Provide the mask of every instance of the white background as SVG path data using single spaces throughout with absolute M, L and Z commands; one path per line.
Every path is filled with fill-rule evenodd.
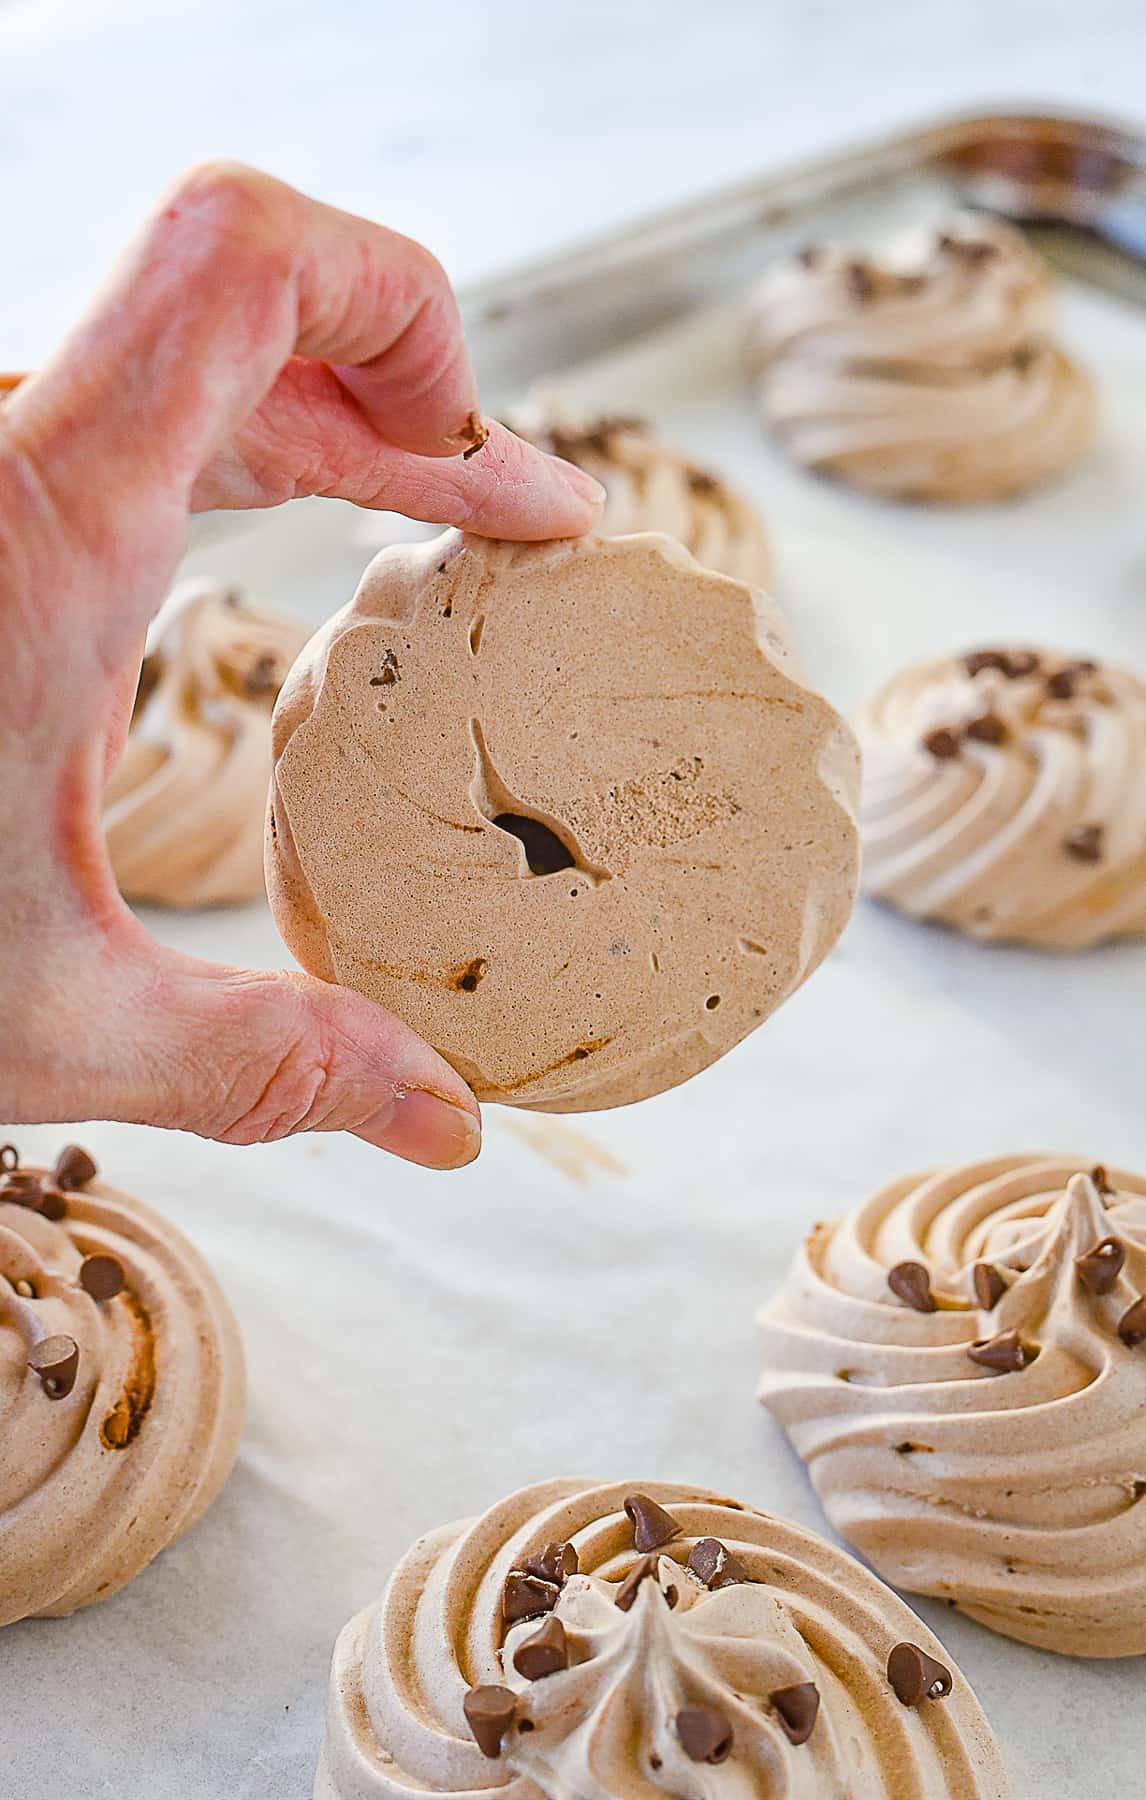
M 251 1365 L 251 1411 L 239 1471 L 206 1522 L 113 1602 L 68 1622 L 27 1623 L 0 1636 L 0 1800 L 307 1800 L 331 1643 L 348 1614 L 373 1597 L 413 1534 L 553 1472 L 705 1481 L 823 1528 L 803 1471 L 751 1399 L 758 1359 L 751 1317 L 808 1225 L 909 1168 L 1030 1146 L 1146 1168 L 1140 1048 L 1144 950 L 1127 946 L 1067 961 L 993 950 L 928 933 L 866 906 L 827 967 L 764 1031 L 681 1093 L 579 1125 L 622 1166 L 579 1184 L 553 1166 L 562 1128 L 491 1111 L 482 1161 L 455 1179 L 408 1171 L 351 1140 L 317 1139 L 246 1152 L 109 1125 L 84 1129 L 109 1178 L 165 1209 L 215 1261 L 242 1322 Z M 462 279 L 741 174 L 950 106 L 1024 97 L 1131 113 L 1144 108 L 1141 6 L 752 5 L 412 5 L 126 4 L 100 7 L 0 2 L 0 367 L 37 361 L 146 202 L 179 166 L 205 154 L 236 154 L 427 239 Z M 731 414 L 700 391 L 665 398 L 673 430 L 732 467 L 764 504 L 777 535 L 782 586 L 813 674 L 846 704 L 899 657 L 1005 630 L 1146 660 L 1146 345 L 1132 320 L 1082 301 L 1067 320 L 1100 370 L 1108 411 L 1097 456 L 1062 489 L 1001 513 L 967 513 L 944 534 L 930 513 L 894 513 L 821 488 L 768 456 L 744 402 Z M 1058 1663 L 927 1607 L 1001 1733 L 1021 1800 L 1090 1800 L 1132 1790 L 1142 1755 L 1141 1668 Z M 317 616 L 350 591 L 364 552 L 328 515 L 207 548 L 198 561 Z M 258 964 L 282 958 L 265 911 L 161 923 L 183 946 Z M 640 360 L 588 383 L 596 396 L 640 401 Z M 28 1154 L 54 1151 L 60 1132 L 19 1132 Z

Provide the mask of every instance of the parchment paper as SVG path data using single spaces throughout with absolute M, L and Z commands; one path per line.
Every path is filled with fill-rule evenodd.
M 321 1733 L 329 1650 L 345 1619 L 379 1592 L 393 1561 L 420 1530 L 482 1508 L 519 1484 L 556 1473 L 695 1479 L 825 1529 L 802 1467 L 753 1398 L 758 1359 L 752 1310 L 780 1278 L 805 1229 L 903 1171 L 1018 1149 L 1076 1150 L 1085 1158 L 1146 1167 L 1146 945 L 1060 958 L 966 943 L 865 904 L 830 962 L 764 1030 L 687 1088 L 628 1111 L 558 1122 L 489 1110 L 483 1158 L 459 1177 L 420 1174 L 349 1139 L 321 1137 L 243 1151 L 106 1124 L 82 1128 L 108 1179 L 162 1207 L 214 1258 L 243 1326 L 252 1376 L 249 1426 L 235 1479 L 203 1523 L 114 1601 L 65 1622 L 25 1623 L 0 1634 L 0 1795 L 15 1800 L 308 1800 Z M 1086 466 L 1059 486 L 1011 506 L 950 513 L 869 503 L 789 469 L 761 436 L 738 369 L 739 328 L 732 308 L 694 321 L 570 381 L 569 391 L 618 410 L 642 409 L 756 496 L 776 532 L 779 580 L 811 677 L 846 707 L 901 661 L 939 648 L 1014 637 L 1146 663 L 1146 321 L 1121 304 L 1078 291 L 1067 296 L 1066 333 L 1100 372 L 1105 406 L 1101 445 Z M 1067 1662 L 1009 1643 L 938 1605 L 919 1605 L 977 1689 L 1007 1751 L 1017 1795 L 1034 1800 L 1095 1800 L 1138 1790 L 1146 1735 L 1141 1665 Z M 316 621 L 349 596 L 365 559 L 363 516 L 332 503 L 303 503 L 190 559 Z M 190 951 L 267 966 L 287 960 L 265 909 L 148 920 L 164 938 Z M 27 1155 L 52 1151 L 66 1133 L 46 1128 L 17 1133 Z

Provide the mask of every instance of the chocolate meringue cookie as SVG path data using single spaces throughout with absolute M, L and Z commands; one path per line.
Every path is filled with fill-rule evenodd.
M 347 1626 L 335 1649 L 325 1741 L 314 1800 L 397 1800 L 412 1793 L 547 1796 L 552 1800 L 608 1800 L 646 1792 L 703 1797 L 783 1794 L 793 1800 L 843 1800 L 850 1795 L 909 1794 L 916 1800 L 991 1800 L 1010 1791 L 997 1747 L 976 1698 L 937 1640 L 904 1604 L 853 1559 L 802 1529 L 706 1490 L 669 1483 L 632 1487 L 560 1479 L 519 1491 L 480 1517 L 427 1534 L 398 1566 L 382 1599 Z
M 937 920 L 984 939 L 1008 939 L 1048 948 L 1082 949 L 1110 939 L 1146 934 L 1146 682 L 1130 671 L 1049 651 L 1013 648 L 939 659 L 904 669 L 866 704 L 857 719 L 865 766 L 861 809 L 865 890 L 915 917 Z
M 766 1357 L 759 1397 L 792 1437 L 832 1524 L 887 1580 L 910 1591 L 944 1598 L 995 1631 L 1054 1652 L 1113 1658 L 1146 1652 L 1146 1238 L 1146 1177 L 1072 1158 L 1015 1156 L 893 1182 L 838 1223 L 815 1226 L 780 1295 L 760 1314 Z
M 0 1157 L 0 1626 L 28 1617 L 61 1617 L 113 1595 L 198 1520 L 225 1483 L 237 1454 L 245 1401 L 244 1363 L 236 1323 L 205 1261 L 175 1229 L 147 1207 L 100 1182 L 92 1160 L 74 1147 L 61 1153 L 54 1170 L 21 1167 L 13 1146 L 3 1146 Z
M 1050 273 L 1017 230 L 985 215 L 957 214 L 937 232 L 909 234 L 879 256 L 857 258 L 836 247 L 813 249 L 768 271 L 754 296 L 750 354 L 760 376 L 760 400 L 765 421 L 798 462 L 886 497 L 945 502 L 987 501 L 1018 494 L 1067 470 L 1084 455 L 1094 436 L 1097 405 L 1088 373 L 1053 339 L 1054 293 Z
M 271 709 L 288 667 L 309 636 L 302 622 L 248 606 L 235 591 L 195 580 L 180 589 L 145 658 L 129 736 L 105 795 L 104 824 L 109 853 L 121 892 L 130 900 L 186 908 L 251 901 L 263 893 L 262 834 L 270 763 Z
M 481 1097 L 555 1112 L 618 1105 L 664 1090 L 706 1067 L 767 1017 L 814 969 L 843 929 L 853 903 L 858 847 L 850 808 L 857 774 L 854 741 L 830 706 L 786 671 L 787 650 L 761 595 L 699 567 L 679 544 L 658 535 L 517 546 L 451 533 L 428 544 L 391 547 L 372 562 L 352 603 L 313 640 L 286 682 L 275 716 L 275 764 L 268 824 L 267 883 L 276 922 L 297 959 L 312 973 L 354 988 L 398 1013 L 445 1055 Z
M 508 419 L 513 430 L 541 448 L 579 466 L 603 484 L 608 498 L 600 529 L 611 536 L 660 531 L 682 542 L 701 565 L 763 589 L 769 585 L 773 563 L 766 530 L 752 506 L 720 477 L 662 443 L 646 420 L 625 417 L 575 416 L 539 393 Z

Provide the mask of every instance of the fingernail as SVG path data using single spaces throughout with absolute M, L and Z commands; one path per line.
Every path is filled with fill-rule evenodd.
M 551 456 L 550 461 L 556 464 L 567 484 L 579 497 L 598 508 L 603 508 L 606 501 L 606 491 L 602 484 L 578 466 L 562 458 Z
M 473 1161 L 481 1149 L 481 1128 L 479 1120 L 466 1110 L 429 1091 L 411 1088 L 403 1091 L 357 1128 L 355 1135 L 376 1146 L 418 1164 L 441 1170 L 458 1169 Z

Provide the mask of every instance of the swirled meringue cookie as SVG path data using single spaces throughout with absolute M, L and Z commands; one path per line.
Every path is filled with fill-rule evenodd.
M 424 1536 L 397 1568 L 382 1599 L 347 1626 L 335 1650 L 326 1736 L 314 1800 L 405 1800 L 414 1793 L 482 1795 L 503 1791 L 525 1800 L 619 1800 L 638 1794 L 840 1800 L 852 1795 L 909 1794 L 916 1800 L 986 1800 L 1009 1792 L 997 1747 L 974 1694 L 923 1623 L 870 1572 L 813 1534 L 704 1489 L 660 1482 L 637 1492 L 625 1485 L 558 1480 L 521 1490 L 482 1516 Z
M 186 908 L 251 901 L 263 893 L 262 840 L 266 790 L 270 769 L 271 711 L 284 675 L 309 634 L 302 622 L 248 606 L 235 591 L 195 580 L 177 592 L 144 661 L 127 745 L 105 793 L 104 825 L 109 853 L 121 892 L 130 900 Z
M 1053 340 L 1054 296 L 1050 273 L 1016 229 L 983 215 L 957 214 L 938 231 L 907 235 L 878 256 L 858 258 L 836 247 L 816 248 L 767 272 L 755 295 L 749 352 L 760 373 L 760 399 L 765 420 L 797 462 L 886 497 L 945 502 L 991 501 L 1024 491 L 1069 469 L 1090 448 L 1097 418 L 1091 377 Z
M 278 926 L 302 966 L 389 1006 L 439 1049 L 482 1098 L 557 1112 L 626 1104 L 686 1080 L 752 1031 L 813 971 L 847 923 L 857 879 L 857 842 L 851 812 L 858 771 L 853 740 L 830 705 L 791 676 L 781 630 L 749 587 L 700 568 L 676 541 L 653 535 L 532 545 L 498 544 L 453 532 L 426 544 L 391 547 L 372 562 L 353 601 L 320 632 L 292 670 L 275 713 L 275 764 L 268 823 L 267 886 Z
M 993 1630 L 1052 1651 L 1100 1658 L 1146 1653 L 1146 1233 L 1146 1177 L 1072 1158 L 1015 1156 L 900 1180 L 883 1189 L 839 1223 L 815 1226 L 781 1293 L 761 1314 L 766 1366 L 759 1394 L 805 1461 L 829 1520 L 887 1580 L 911 1591 L 947 1599 Z
M 636 418 L 571 414 L 542 392 L 532 397 L 508 420 L 513 430 L 542 449 L 582 468 L 605 486 L 607 501 L 600 529 L 611 536 L 660 531 L 682 542 L 701 565 L 759 588 L 767 588 L 772 573 L 770 548 L 765 528 L 752 506 L 720 477 L 661 442 L 647 421 Z
M 979 938 L 1021 941 L 1046 948 L 1081 949 L 1109 939 L 1146 934 L 1146 682 L 1128 670 L 1045 650 L 985 649 L 916 665 L 899 673 L 863 707 L 857 722 L 864 758 L 862 818 L 865 890 L 913 916 L 943 922 Z
M 0 1148 L 0 1626 L 28 1617 L 64 1616 L 116 1593 L 199 1518 L 223 1486 L 237 1454 L 245 1401 L 243 1358 L 236 1323 L 206 1263 L 172 1226 L 139 1202 L 101 1183 L 91 1158 L 73 1146 L 62 1152 L 53 1170 L 22 1167 L 11 1145 Z

